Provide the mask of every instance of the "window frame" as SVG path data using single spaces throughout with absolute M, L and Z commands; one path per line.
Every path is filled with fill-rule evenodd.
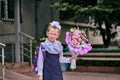
M 6 0 L 0 0 L 0 12 L 1 16 L 0 14 L 0 19 L 4 21 L 14 21 L 15 18 L 14 11 L 14 2 L 13 2 L 14 0 L 10 3 L 7 3 L 11 1 Z M 13 8 L 13 12 L 11 12 L 11 10 L 9 9 Z M 13 14 L 11 17 L 10 14 Z M 10 5 L 12 2 L 13 4 L 11 5 Z M 1 5 L 1 3 L 2 3 L 2 4 Z M 2 8 L 3 8 L 3 9 L 2 10 Z M 2 11 L 3 11 L 3 12 L 2 13 Z

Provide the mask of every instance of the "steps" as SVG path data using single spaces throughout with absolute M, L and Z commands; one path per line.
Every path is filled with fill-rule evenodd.
M 35 78 L 33 77 L 28 76 L 14 71 L 8 70 L 6 68 L 5 74 L 5 78 L 9 80 L 35 80 Z
M 37 80 L 37 75 L 35 73 L 31 72 L 31 66 L 30 68 L 29 63 L 25 62 L 21 63 L 6 63 L 5 66 L 6 64 L 5 75 L 5 80 Z M 0 76 L 2 76 L 1 73 Z M 1 78 L 0 80 L 2 80 Z

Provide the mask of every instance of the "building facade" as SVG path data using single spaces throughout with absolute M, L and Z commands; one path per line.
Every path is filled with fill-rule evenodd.
M 39 38 L 43 35 L 44 35 L 44 31 L 47 23 L 53 20 L 58 20 L 59 15 L 58 12 L 58 11 L 52 9 L 50 5 L 54 2 L 58 0 L 0 0 L 0 19 L 2 22 L 0 24 L 0 42 L 3 43 L 7 44 L 5 52 L 5 56 L 9 58 L 6 58 L 6 61 L 16 61 L 14 57 L 15 57 L 16 53 L 15 54 L 16 40 L 16 34 L 17 32 L 16 33 L 17 28 L 19 28 L 19 32 L 22 32 L 30 36 L 36 38 L 34 39 Z M 20 9 L 19 11 L 20 23 L 19 27 L 15 25 L 18 23 L 15 23 L 16 19 L 14 19 L 19 17 L 17 15 L 16 17 L 17 10 L 15 9 L 16 5 L 16 2 L 14 1 L 19 1 L 19 6 L 20 4 L 19 9 Z M 19 52 L 18 54 L 20 54 Z

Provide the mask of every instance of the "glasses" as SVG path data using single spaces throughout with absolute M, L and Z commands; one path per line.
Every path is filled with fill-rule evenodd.
M 56 36 L 54 37 L 58 36 L 58 34 L 50 33 L 48 34 L 51 36 Z

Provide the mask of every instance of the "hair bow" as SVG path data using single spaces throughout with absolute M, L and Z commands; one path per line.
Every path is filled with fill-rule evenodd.
M 61 30 L 61 26 L 59 22 L 57 21 L 53 21 L 49 24 L 52 26 L 54 26 L 60 30 Z

